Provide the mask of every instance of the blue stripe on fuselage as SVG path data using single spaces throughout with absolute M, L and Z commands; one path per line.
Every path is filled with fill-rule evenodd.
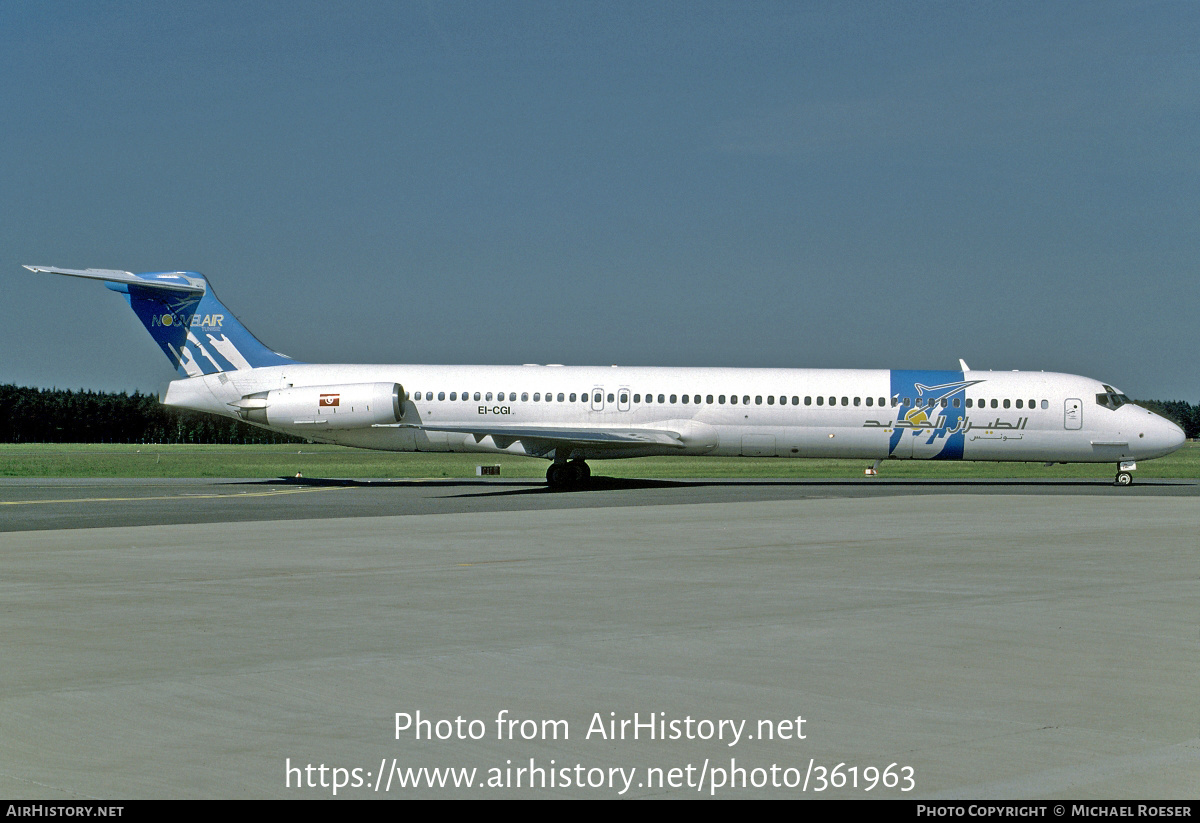
M 961 428 L 965 412 L 963 398 L 968 387 L 982 381 L 965 379 L 963 371 L 921 370 L 890 370 L 891 397 L 899 399 L 900 404 L 897 408 L 897 425 L 890 438 L 889 453 L 898 457 L 910 457 L 922 459 L 963 459 L 965 435 Z M 906 446 L 897 454 L 897 450 L 903 442 Z M 910 401 L 908 406 L 903 404 L 906 398 Z M 912 445 L 911 453 L 907 446 L 910 441 Z

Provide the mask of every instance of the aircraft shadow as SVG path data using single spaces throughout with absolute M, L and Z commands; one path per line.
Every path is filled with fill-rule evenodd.
M 577 494 L 595 492 L 649 489 L 677 489 L 715 487 L 806 487 L 815 489 L 828 488 L 929 488 L 1032 487 L 1055 488 L 1086 486 L 1093 487 L 1114 486 L 1111 480 L 1095 478 L 1029 479 L 975 479 L 971 478 L 927 479 L 815 479 L 811 478 L 785 479 L 710 478 L 702 479 L 648 479 L 593 476 L 586 482 L 567 488 L 551 488 L 545 482 L 535 478 L 506 480 L 454 478 L 432 480 L 418 479 L 360 479 L 305 477 L 282 477 L 277 479 L 236 481 L 240 485 L 288 485 L 318 487 L 401 488 L 439 488 L 461 490 L 457 497 L 558 494 Z M 1159 485 L 1177 485 L 1181 481 L 1146 479 L 1137 482 L 1134 486 Z

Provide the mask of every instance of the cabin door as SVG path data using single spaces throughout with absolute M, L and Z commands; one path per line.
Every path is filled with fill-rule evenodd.
M 1064 425 L 1066 430 L 1078 430 L 1082 428 L 1082 400 L 1075 398 L 1069 398 L 1065 400 L 1064 419 Z

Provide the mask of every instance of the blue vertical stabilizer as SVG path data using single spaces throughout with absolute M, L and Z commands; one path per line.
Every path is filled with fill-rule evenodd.
M 124 295 L 137 316 L 180 374 L 187 377 L 268 366 L 285 365 L 295 361 L 268 348 L 252 335 L 218 299 L 202 274 L 194 272 L 161 272 L 137 274 L 122 271 L 97 269 L 75 270 L 46 267 L 25 266 L 31 271 L 60 274 L 104 281 L 107 287 Z

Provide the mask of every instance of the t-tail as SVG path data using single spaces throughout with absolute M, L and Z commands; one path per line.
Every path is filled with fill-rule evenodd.
M 182 377 L 188 377 L 253 368 L 289 364 L 295 361 L 268 348 L 252 335 L 218 299 L 203 275 L 195 272 L 158 272 L 137 274 L 116 270 L 94 269 L 77 270 L 51 267 L 24 266 L 32 272 L 58 274 L 104 281 L 107 287 L 124 295 L 135 313 Z

